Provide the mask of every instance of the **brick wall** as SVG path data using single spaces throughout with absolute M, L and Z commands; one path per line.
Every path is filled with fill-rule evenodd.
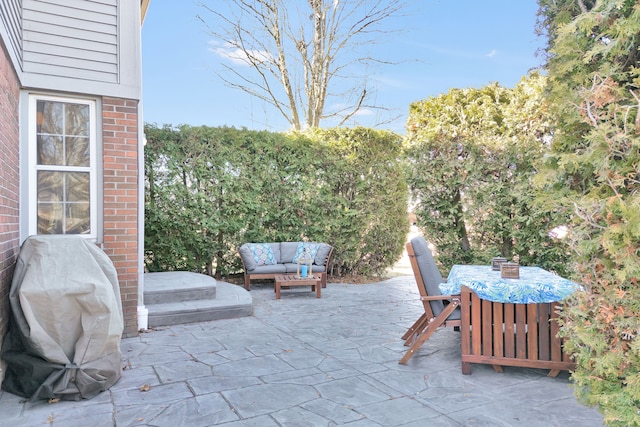
M 0 41 L 0 203 L 0 339 L 4 336 L 7 327 L 9 314 L 8 305 L 8 294 L 10 286 L 15 262 L 19 249 L 19 104 L 19 83 L 2 41 Z M 4 366 L 0 363 L 0 384 L 4 376 Z
M 138 101 L 115 98 L 102 98 L 103 143 L 104 239 L 104 250 L 114 263 L 118 273 L 124 318 L 124 336 L 132 336 L 137 334 L 138 276 L 138 125 Z

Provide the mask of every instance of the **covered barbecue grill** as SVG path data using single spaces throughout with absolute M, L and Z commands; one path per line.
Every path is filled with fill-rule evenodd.
M 123 329 L 123 318 L 117 273 L 109 257 L 92 242 L 78 236 L 31 236 L 23 243 L 17 260 L 9 297 L 11 312 L 8 331 L 4 339 L 0 356 L 8 364 L 2 387 L 6 391 L 35 400 L 48 399 L 78 400 L 92 397 L 112 386 L 121 377 L 121 361 L 120 342 Z

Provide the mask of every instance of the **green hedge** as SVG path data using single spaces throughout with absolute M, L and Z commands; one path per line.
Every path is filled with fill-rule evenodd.
M 533 183 L 536 163 L 548 149 L 544 139 L 550 132 L 542 95 L 544 76 L 533 72 L 512 89 L 493 84 L 477 89 L 454 89 L 411 105 L 405 142 L 407 160 L 407 178 L 415 204 L 417 220 L 426 237 L 437 249 L 436 258 L 445 273 L 454 264 L 487 264 L 492 257 L 501 255 L 510 259 L 517 254 L 522 265 L 537 265 L 566 275 L 567 247 L 563 242 L 549 238 L 549 232 L 556 226 L 566 223 L 566 217 L 537 205 Z
M 145 263 L 150 271 L 182 270 L 205 272 L 218 277 L 242 271 L 236 248 L 244 242 L 298 241 L 303 240 L 327 242 L 335 247 L 331 269 L 334 275 L 362 274 L 369 275 L 381 274 L 399 258 L 408 229 L 407 208 L 408 193 L 400 164 L 401 138 L 393 133 L 361 128 L 318 130 L 304 134 L 290 134 L 222 128 L 146 125 L 145 130 L 147 140 L 145 164 L 146 184 L 145 228 Z
M 573 353 L 577 364 L 572 380 L 577 396 L 584 402 L 599 409 L 608 426 L 640 426 L 640 117 L 639 102 L 640 70 L 638 66 L 640 47 L 640 4 L 636 1 L 607 0 L 578 2 L 566 0 L 540 0 L 541 29 L 549 35 L 548 82 L 546 93 L 556 128 L 551 150 L 540 170 L 539 183 L 548 204 L 568 212 L 575 279 L 585 286 L 585 292 L 576 293 L 564 303 L 562 331 L 568 351 Z

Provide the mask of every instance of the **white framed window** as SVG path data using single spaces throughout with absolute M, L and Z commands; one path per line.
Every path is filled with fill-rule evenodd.
M 97 231 L 97 170 L 96 166 L 97 148 L 96 120 L 96 100 L 58 97 L 39 95 L 29 95 L 29 234 L 77 234 L 96 239 Z

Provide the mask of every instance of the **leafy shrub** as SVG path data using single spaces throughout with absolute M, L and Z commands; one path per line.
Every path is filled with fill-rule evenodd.
M 241 243 L 309 240 L 326 242 L 334 246 L 332 273 L 337 275 L 356 274 L 380 274 L 399 258 L 408 229 L 407 210 L 407 191 L 398 160 L 402 138 L 392 133 L 360 128 L 319 130 L 306 134 L 290 134 L 219 128 L 182 126 L 177 128 L 146 125 L 147 142 L 145 163 L 146 183 L 145 254 L 147 268 L 152 271 L 181 270 L 205 272 L 219 276 L 240 271 L 241 265 L 236 251 Z
M 363 128 L 348 129 L 342 128 L 325 130 L 316 129 L 308 135 L 326 150 L 331 163 L 324 168 L 324 181 L 320 191 L 323 208 L 320 214 L 322 234 L 338 248 L 342 248 L 335 256 L 334 268 L 336 273 L 342 275 L 355 273 L 369 275 L 380 274 L 397 261 L 402 253 L 409 226 L 407 211 L 408 192 L 402 169 L 401 156 L 401 137 L 393 133 Z
M 565 305 L 563 333 L 568 339 L 567 347 L 575 356 L 577 367 L 572 375 L 577 395 L 587 404 L 597 406 L 604 415 L 605 422 L 612 426 L 640 426 L 640 179 L 640 113 L 638 109 L 640 70 L 637 65 L 640 46 L 640 7 L 637 1 L 608 0 L 583 2 L 541 0 L 540 5 L 541 28 L 549 34 L 548 67 L 549 84 L 546 92 L 556 130 L 550 152 L 538 178 L 545 204 L 566 210 L 571 219 L 571 239 L 576 280 L 586 285 L 585 292 L 578 293 Z
M 486 264 L 494 256 L 502 255 L 508 258 L 518 255 L 523 265 L 536 265 L 565 274 L 566 249 L 562 243 L 549 237 L 549 231 L 564 220 L 553 213 L 537 207 L 532 179 L 535 173 L 535 163 L 547 149 L 543 138 L 550 133 L 541 94 L 545 78 L 538 73 L 532 73 L 511 90 L 494 83 L 479 89 L 452 89 L 448 93 L 429 98 L 411 105 L 405 147 L 408 160 L 407 177 L 415 205 L 417 219 L 427 239 L 437 247 L 436 257 L 445 272 L 453 264 L 476 263 Z

